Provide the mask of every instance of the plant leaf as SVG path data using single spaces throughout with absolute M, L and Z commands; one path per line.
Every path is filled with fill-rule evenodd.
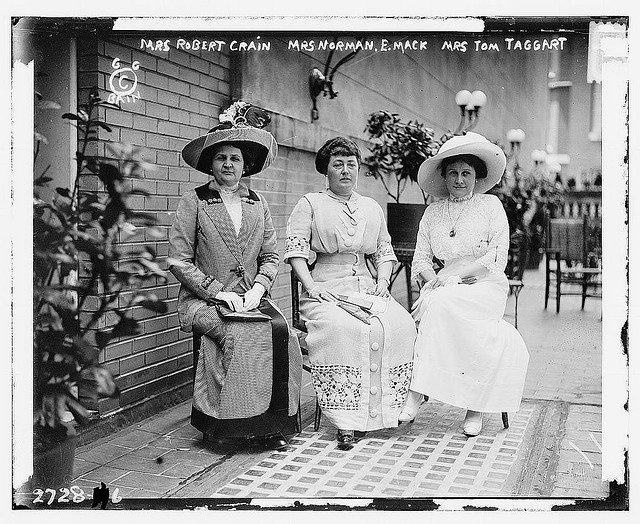
M 167 304 L 157 297 L 157 295 L 151 293 L 147 293 L 149 294 L 136 296 L 131 303 L 132 306 L 139 306 L 158 313 L 166 313 L 167 309 Z
M 95 332 L 95 337 L 96 343 L 99 349 L 104 349 L 112 337 L 112 329 L 108 330 L 100 330 Z
M 111 338 L 126 336 L 130 336 L 140 334 L 141 330 L 139 324 L 137 320 L 129 317 L 122 316 L 120 320 L 113 329 L 111 334 Z

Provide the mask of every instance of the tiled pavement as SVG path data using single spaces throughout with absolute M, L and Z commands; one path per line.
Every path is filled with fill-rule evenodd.
M 415 423 L 404 425 L 397 429 L 374 432 L 364 438 L 349 453 L 336 449 L 334 428 L 323 426 L 317 433 L 308 428 L 291 441 L 294 450 L 284 453 L 273 453 L 207 496 L 216 497 L 282 498 L 311 497 L 329 498 L 336 497 L 399 497 L 403 498 L 422 497 L 437 498 L 449 496 L 502 496 L 512 494 L 509 477 L 516 475 L 515 458 L 522 443 L 532 414 L 532 407 L 526 406 L 513 418 L 509 431 L 502 428 L 499 415 L 492 415 L 482 436 L 469 439 L 461 433 L 459 427 L 464 415 L 464 411 L 433 401 L 430 406 L 424 406 Z
M 291 499 L 349 497 L 369 498 L 522 497 L 571 497 L 602 498 L 608 496 L 608 485 L 601 482 L 601 371 L 600 302 L 590 298 L 583 313 L 577 297 L 564 298 L 561 313 L 542 309 L 542 283 L 538 271 L 525 275 L 525 286 L 520 297 L 519 329 L 527 343 L 531 357 L 522 405 L 519 413 L 511 413 L 509 430 L 502 428 L 499 413 L 487 416 L 481 436 L 467 439 L 459 430 L 465 411 L 432 400 L 424 404 L 416 421 L 398 428 L 370 433 L 350 453 L 336 450 L 334 429 L 324 421 L 318 433 L 309 425 L 314 403 L 308 382 L 303 394 L 304 431 L 292 439 L 290 452 L 278 452 L 211 442 L 203 444 L 200 433 L 189 425 L 190 404 L 186 402 L 127 429 L 77 449 L 74 483 L 89 493 L 102 481 L 126 500 L 152 499 L 243 498 Z

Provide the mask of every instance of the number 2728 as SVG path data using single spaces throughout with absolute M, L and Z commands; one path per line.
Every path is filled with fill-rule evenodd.
M 79 486 L 72 486 L 69 488 L 63 487 L 58 490 L 61 494 L 57 500 L 58 503 L 65 503 L 70 502 L 79 503 L 85 500 L 86 498 L 85 492 Z M 34 489 L 32 493 L 36 496 L 32 503 L 47 503 L 45 504 L 50 505 L 56 500 L 57 490 L 50 488 L 46 488 L 45 490 L 39 489 Z

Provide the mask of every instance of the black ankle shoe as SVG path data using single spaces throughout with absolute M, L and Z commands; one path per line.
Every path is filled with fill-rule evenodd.
M 279 451 L 286 451 L 290 449 L 289 445 L 285 438 L 281 435 L 272 435 L 270 436 L 264 437 L 263 442 L 264 447 L 274 450 Z
M 338 430 L 337 438 L 338 444 L 337 446 L 339 450 L 347 451 L 351 450 L 354 446 L 355 442 L 358 442 L 355 438 L 354 431 L 346 430 Z

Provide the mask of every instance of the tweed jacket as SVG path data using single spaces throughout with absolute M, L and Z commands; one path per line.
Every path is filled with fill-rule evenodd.
M 247 290 L 257 281 L 269 292 L 277 274 L 279 261 L 277 250 L 277 237 L 267 203 L 262 196 L 248 189 L 244 183 L 240 181 L 240 194 L 242 202 L 242 225 L 237 235 L 230 217 L 220 195 L 207 184 L 185 193 L 179 202 L 169 237 L 169 269 L 182 285 L 178 297 L 178 315 L 182 329 L 190 333 L 197 310 L 212 302 L 220 291 Z

